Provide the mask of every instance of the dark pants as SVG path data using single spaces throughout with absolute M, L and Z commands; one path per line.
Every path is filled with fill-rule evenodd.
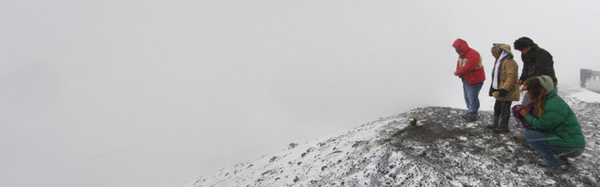
M 500 128 L 508 129 L 508 123 L 510 118 L 511 112 L 510 108 L 512 103 L 512 101 L 502 101 L 496 100 L 494 107 L 493 125 L 494 124 L 496 124 Z

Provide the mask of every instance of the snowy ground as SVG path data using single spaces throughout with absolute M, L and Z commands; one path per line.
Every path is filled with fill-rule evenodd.
M 586 90 L 563 88 L 560 93 L 571 106 L 578 116 L 587 141 L 586 152 L 580 157 L 571 159 L 571 164 L 558 168 L 545 168 L 538 166 L 540 159 L 537 153 L 523 141 L 515 138 L 522 130 L 511 127 L 511 133 L 497 134 L 484 127 L 491 118 L 491 111 L 481 111 L 481 121 L 466 124 L 460 117 L 465 111 L 461 109 L 445 107 L 432 107 L 418 108 L 401 114 L 380 119 L 348 131 L 318 140 L 302 144 L 291 143 L 288 150 L 223 169 L 213 174 L 200 177 L 183 186 L 416 186 L 531 186 L 595 186 L 600 180 L 600 158 L 594 155 L 600 154 L 600 116 L 600 95 Z M 409 121 L 414 118 L 418 119 L 417 126 L 410 126 Z

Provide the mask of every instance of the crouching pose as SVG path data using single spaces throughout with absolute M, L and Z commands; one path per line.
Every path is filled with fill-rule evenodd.
M 543 75 L 529 78 L 525 82 L 523 86 L 527 93 L 531 102 L 533 103 L 534 113 L 528 113 L 525 108 L 517 105 L 517 109 L 527 122 L 531 124 L 534 128 L 525 130 L 523 134 L 525 138 L 543 158 L 542 166 L 556 166 L 563 165 L 567 162 L 567 157 L 575 157 L 579 156 L 583 153 L 585 145 L 585 140 L 579 123 L 576 118 L 575 114 L 565 101 L 557 95 L 556 91 L 553 91 L 554 84 L 551 77 Z

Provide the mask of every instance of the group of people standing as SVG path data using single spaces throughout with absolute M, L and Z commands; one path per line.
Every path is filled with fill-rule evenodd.
M 518 71 L 518 66 L 511 51 L 510 44 L 494 43 L 491 48 L 491 54 L 495 59 L 491 76 L 492 80 L 488 95 L 495 98 L 494 111 L 492 122 L 487 126 L 495 132 L 501 133 L 509 131 L 508 124 L 511 114 L 521 123 L 527 124 L 526 129 L 522 135 L 543 158 L 542 166 L 559 166 L 568 163 L 567 157 L 578 157 L 584 152 L 585 140 L 581 128 L 573 111 L 564 100 L 557 95 L 557 80 L 553 66 L 554 62 L 550 53 L 536 44 L 529 37 L 521 37 L 514 42 L 514 48 L 521 52 L 521 58 L 523 65 L 520 77 Z M 479 53 L 468 45 L 466 41 L 459 38 L 452 44 L 459 56 L 454 75 L 462 79 L 464 97 L 468 112 L 461 117 L 470 122 L 479 120 L 478 112 L 480 105 L 478 95 L 486 79 L 482 59 Z M 526 92 L 520 105 L 516 105 L 511 108 L 512 102 L 520 100 L 521 90 Z

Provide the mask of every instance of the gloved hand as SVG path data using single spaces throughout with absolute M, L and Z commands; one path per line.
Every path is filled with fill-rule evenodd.
M 505 97 L 508 92 L 508 91 L 504 89 L 500 89 L 499 92 L 498 96 L 501 97 Z

